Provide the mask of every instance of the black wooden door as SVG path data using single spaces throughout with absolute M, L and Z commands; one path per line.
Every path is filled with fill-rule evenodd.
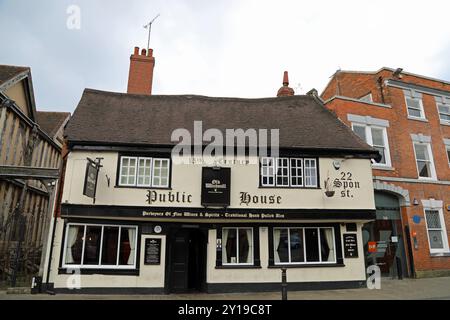
M 174 236 L 172 241 L 171 256 L 170 290 L 172 292 L 186 292 L 188 288 L 188 269 L 189 247 L 189 234 L 187 230 L 179 230 Z

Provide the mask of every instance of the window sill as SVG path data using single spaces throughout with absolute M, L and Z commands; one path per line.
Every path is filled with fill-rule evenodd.
M 450 251 L 445 251 L 447 252 L 441 252 L 431 253 L 430 256 L 433 257 L 450 257 Z
M 427 122 L 429 121 L 425 118 L 421 118 L 409 116 L 407 117 L 409 120 L 413 120 L 423 122 Z
M 263 268 L 261 266 L 251 265 L 223 265 L 221 266 L 216 266 L 215 269 L 259 269 Z
M 135 186 L 121 186 L 117 185 L 113 187 L 119 189 L 137 189 L 154 190 L 167 190 L 169 191 L 174 190 L 170 187 L 157 187 Z
M 424 181 L 437 182 L 438 180 L 437 178 L 431 177 L 430 178 L 424 177 L 418 177 L 418 180 Z
M 372 165 L 372 169 L 377 170 L 393 171 L 396 169 L 390 166 L 373 165 Z
M 135 276 L 139 276 L 140 273 L 138 269 L 92 269 L 88 268 L 84 269 L 74 268 L 73 269 L 69 268 L 59 268 L 58 270 L 58 274 L 64 274 L 71 275 L 75 270 L 79 271 L 81 275 L 97 275 L 95 274 L 104 275 L 114 275 Z
M 321 189 L 321 187 L 291 187 L 285 186 L 287 187 L 279 186 L 259 186 L 259 189 L 269 189 L 286 190 L 294 190 L 299 189 L 310 190 L 314 190 Z
M 450 122 L 445 121 L 441 120 L 440 119 L 440 124 L 446 126 L 450 126 Z
M 291 268 L 312 268 L 331 267 L 345 267 L 345 264 L 335 263 L 331 263 L 333 264 L 287 264 L 273 265 L 269 265 L 268 268 L 271 269 Z

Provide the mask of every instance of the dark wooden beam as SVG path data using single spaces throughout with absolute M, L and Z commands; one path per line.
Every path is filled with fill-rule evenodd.
M 24 179 L 51 180 L 55 180 L 59 178 L 59 169 L 46 168 L 32 167 L 16 166 L 0 165 L 0 178 Z

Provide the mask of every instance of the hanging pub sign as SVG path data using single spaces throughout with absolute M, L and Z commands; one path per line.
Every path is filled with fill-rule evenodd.
M 357 258 L 358 256 L 358 252 L 357 235 L 355 234 L 345 234 L 343 235 L 344 243 L 344 254 L 345 258 Z
M 161 261 L 160 262 L 161 252 L 161 240 L 159 237 L 158 239 L 152 238 L 148 238 L 146 239 L 145 240 L 145 255 L 144 264 L 147 265 L 159 265 Z
M 204 167 L 202 170 L 202 187 L 201 202 L 204 207 L 213 206 L 228 207 L 230 204 L 230 189 L 231 173 L 231 169 L 229 168 Z
M 86 168 L 85 178 L 83 191 L 83 195 L 84 195 L 93 199 L 95 204 L 96 190 L 98 177 L 98 173 L 101 166 L 100 167 L 100 162 L 96 162 L 88 158 L 87 160 L 88 160 Z

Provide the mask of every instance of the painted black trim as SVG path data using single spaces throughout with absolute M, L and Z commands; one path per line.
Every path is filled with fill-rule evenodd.
M 140 274 L 140 270 L 138 269 L 105 269 L 99 268 L 95 269 L 85 268 L 77 269 L 77 271 L 79 271 L 81 275 L 93 275 L 97 274 L 102 275 L 110 275 L 131 276 L 139 276 Z M 62 275 L 66 274 L 69 275 L 73 273 L 69 272 L 69 270 L 73 270 L 74 269 L 66 268 L 59 268 L 58 270 L 58 274 Z
M 226 293 L 249 292 L 277 292 L 281 291 L 281 282 L 279 283 L 207 283 L 207 293 Z M 295 282 L 287 284 L 288 291 L 298 291 L 321 290 L 351 289 L 354 288 L 364 288 L 366 285 L 366 281 L 359 281 L 334 281 L 312 282 Z M 281 278 L 281 270 L 280 272 L 280 280 Z
M 70 140 L 70 138 L 67 140 L 69 149 L 76 150 L 103 151 L 132 152 L 146 151 L 151 152 L 166 152 L 170 153 L 175 145 L 161 144 L 149 144 L 139 143 L 117 142 L 93 141 L 84 141 Z M 289 156 L 320 157 L 345 157 L 351 155 L 356 158 L 371 159 L 379 156 L 378 152 L 374 150 L 366 149 L 336 148 L 315 148 L 293 147 L 285 147 L 281 146 L 279 149 L 279 156 Z M 268 156 L 270 156 L 270 152 L 268 152 Z
M 139 218 L 143 221 L 155 221 L 151 218 L 142 216 L 143 211 L 166 212 L 178 212 L 205 213 L 217 213 L 221 214 L 228 213 L 236 213 L 247 214 L 251 213 L 268 214 L 285 214 L 285 218 L 279 218 L 275 220 L 329 220 L 375 220 L 377 211 L 368 209 L 286 209 L 282 208 L 274 209 L 248 209 L 228 208 L 224 209 L 202 208 L 172 207 L 158 207 L 120 206 L 96 205 L 61 204 L 61 217 L 83 217 L 87 218 L 91 217 L 122 218 Z M 247 220 L 250 218 L 210 218 L 184 217 L 181 219 L 188 219 L 192 221 L 210 219 L 210 223 L 214 223 L 218 219 L 224 219 L 229 220 L 234 223 L 239 220 Z M 255 223 L 259 223 L 270 224 L 271 219 L 255 219 Z M 182 218 L 167 218 L 169 222 L 177 222 Z
M 96 288 L 84 288 L 78 289 L 58 288 L 54 288 L 54 292 L 58 294 L 107 294 L 111 295 L 118 294 L 122 295 L 131 294 L 164 294 L 164 288 L 149 288 L 127 287 L 122 288 L 118 287 L 113 287 L 109 288 L 101 287 Z
M 215 269 L 250 269 L 261 268 L 260 253 L 260 230 L 259 226 L 249 225 L 241 225 L 237 226 L 225 224 L 219 224 L 215 226 L 216 230 L 216 241 L 220 239 L 222 242 L 222 228 L 243 228 L 247 227 L 253 229 L 253 265 L 223 265 L 222 260 L 222 252 L 224 244 L 222 244 L 220 249 L 216 247 L 216 264 Z
M 272 269 L 291 268 L 293 269 L 298 268 L 321 268 L 326 267 L 324 268 L 341 267 L 345 267 L 345 264 L 340 264 L 336 263 L 330 264 L 322 264 L 318 263 L 320 264 L 285 264 L 279 265 L 281 264 L 270 265 L 269 264 L 268 269 Z

